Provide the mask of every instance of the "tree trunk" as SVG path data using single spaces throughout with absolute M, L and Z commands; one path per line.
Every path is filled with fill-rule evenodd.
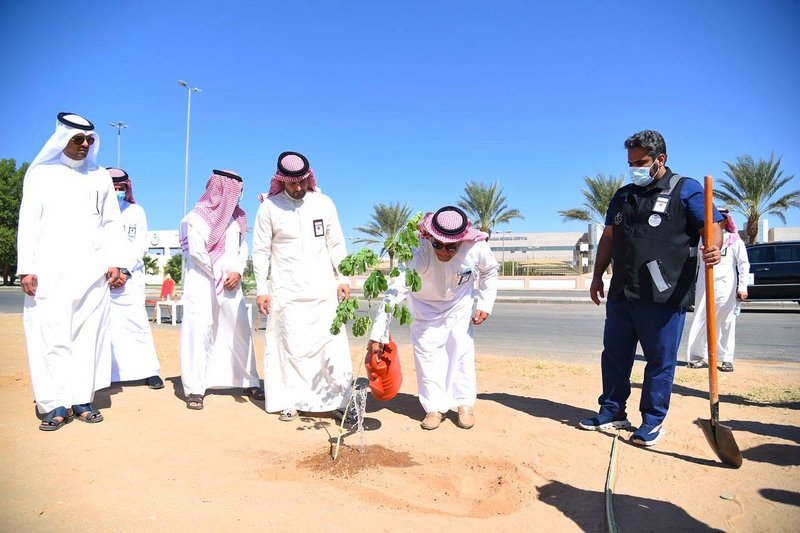
M 389 270 L 391 271 L 393 268 L 393 262 L 394 252 L 391 248 L 390 250 L 389 248 L 388 253 L 390 261 Z
M 748 239 L 748 244 L 754 244 L 758 234 L 758 219 L 748 218 L 746 225 L 746 232 Z

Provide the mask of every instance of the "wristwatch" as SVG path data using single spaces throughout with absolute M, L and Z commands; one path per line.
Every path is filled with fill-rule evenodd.
M 129 270 L 125 268 L 120 268 L 120 273 L 123 274 L 128 277 L 131 277 L 131 274 Z

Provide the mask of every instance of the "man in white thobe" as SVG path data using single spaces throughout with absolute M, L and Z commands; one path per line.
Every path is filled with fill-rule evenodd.
M 147 223 L 145 211 L 134 199 L 131 180 L 124 170 L 116 168 L 109 168 L 120 207 L 122 231 L 120 236 L 125 254 L 125 268 L 121 268 L 121 280 L 123 285 L 111 291 L 111 315 L 110 324 L 112 359 L 111 382 L 142 380 L 152 389 L 160 389 L 164 387 L 163 381 L 159 375 L 160 366 L 145 305 L 145 288 L 144 255 L 148 248 L 147 237 Z
M 349 296 L 349 280 L 340 275 L 337 267 L 346 254 L 346 246 L 335 206 L 330 198 L 317 190 L 315 177 L 306 158 L 297 152 L 283 152 L 278 159 L 278 169 L 271 182 L 270 191 L 258 211 L 254 228 L 253 248 L 253 262 L 257 283 L 257 302 L 260 312 L 268 316 L 265 338 L 265 387 L 267 412 L 281 412 L 279 419 L 285 421 L 295 420 L 300 412 L 334 412 L 342 410 L 347 404 L 351 390 L 352 368 L 348 339 L 344 331 L 334 336 L 330 331 L 338 300 Z
M 249 317 L 241 285 L 241 279 L 248 253 L 246 240 L 247 225 L 245 212 L 238 205 L 243 189 L 242 178 L 232 171 L 214 170 L 199 201 L 181 222 L 180 236 L 185 264 L 185 275 L 183 297 L 184 312 L 181 331 L 181 377 L 188 408 L 194 410 L 203 409 L 206 389 L 240 387 L 254 400 L 264 400 L 257 372 Z
M 720 262 L 713 267 L 715 310 L 717 330 L 717 347 L 721 362 L 719 369 L 724 372 L 733 372 L 736 321 L 740 312 L 741 304 L 748 296 L 747 287 L 750 265 L 745 244 L 737 233 L 735 223 L 728 210 L 720 208 L 719 212 L 724 218 L 719 222 L 723 235 Z M 690 331 L 687 348 L 687 360 L 689 368 L 708 368 L 708 350 L 706 324 L 705 268 L 699 264 L 699 268 L 696 288 L 694 317 Z
M 17 272 L 26 295 L 23 315 L 32 383 L 38 412 L 47 414 L 39 427 L 44 431 L 58 430 L 74 415 L 84 422 L 95 423 L 103 420 L 103 415 L 92 406 L 95 391 L 109 386 L 111 373 L 108 328 L 110 300 L 109 288 L 119 285 L 119 267 L 123 262 L 119 248 L 119 209 L 109 173 L 96 163 L 100 140 L 92 123 L 83 117 L 70 113 L 59 113 L 55 131 L 31 164 L 24 179 L 19 219 Z
M 457 409 L 457 426 L 468 429 L 474 426 L 474 405 L 477 397 L 474 344 L 472 326 L 482 324 L 492 311 L 497 292 L 496 284 L 498 265 L 486 240 L 488 235 L 474 228 L 464 212 L 456 206 L 445 206 L 434 213 L 428 212 L 419 225 L 421 240 L 408 267 L 417 271 L 422 281 L 421 289 L 415 293 L 409 290 L 403 274 L 393 279 L 384 299 L 384 304 L 395 305 L 407 298 L 412 319 L 411 335 L 420 401 L 426 415 L 420 426 L 427 430 L 437 429 L 450 409 Z M 367 350 L 369 355 L 382 353 L 383 347 L 389 340 L 389 315 L 381 304 L 371 331 Z M 477 305 L 473 314 L 473 287 L 477 280 Z

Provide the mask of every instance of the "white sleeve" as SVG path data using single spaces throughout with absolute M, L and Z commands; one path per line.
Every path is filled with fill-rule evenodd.
M 237 272 L 241 276 L 243 275 L 247 260 L 249 251 L 248 245 L 246 240 L 246 236 L 240 234 L 241 242 L 239 248 L 239 253 L 237 257 L 235 268 L 233 270 Z
M 497 294 L 498 264 L 489 246 L 484 240 L 475 245 L 479 254 L 477 265 L 478 271 L 478 281 L 477 302 L 476 309 L 491 314 Z
M 389 327 L 391 323 L 392 316 L 385 312 L 386 305 L 395 306 L 403 302 L 411 291 L 405 282 L 405 274 L 408 269 L 412 269 L 422 276 L 427 269 L 427 265 L 421 268 L 421 263 L 426 261 L 419 247 L 413 250 L 412 261 L 405 267 L 400 269 L 400 274 L 396 277 L 391 279 L 388 288 L 382 301 L 376 313 L 370 333 L 370 340 L 386 344 L 389 340 Z
M 211 277 L 215 278 L 210 255 L 206 248 L 206 240 L 200 230 L 192 222 L 192 217 L 187 217 L 184 223 L 186 226 L 186 233 L 188 248 L 188 253 L 192 260 L 200 269 Z
M 101 234 L 106 249 L 107 267 L 113 267 L 124 268 L 129 264 L 128 253 L 126 250 L 125 242 L 120 237 L 123 233 L 119 204 L 113 184 L 109 174 L 105 191 L 99 191 L 102 196 L 102 205 L 101 214 L 102 218 L 101 227 L 102 225 Z
M 738 277 L 738 283 L 737 292 L 742 292 L 747 293 L 748 285 L 747 285 L 750 269 L 750 263 L 745 244 L 740 238 L 736 243 L 736 265 Z
M 339 265 L 347 254 L 346 244 L 339 220 L 337 211 L 333 201 L 329 199 L 329 214 L 326 225 L 325 232 L 326 243 L 333 268 L 340 284 L 350 284 L 349 278 L 341 275 L 339 271 Z
M 23 181 L 23 192 L 19 215 L 17 241 L 17 275 L 38 274 L 36 260 L 37 243 L 40 242 L 43 202 L 38 174 L 35 168 Z
M 137 215 L 135 218 L 136 228 L 136 234 L 131 249 L 134 255 L 131 259 L 129 270 L 132 271 L 142 269 L 144 265 L 143 258 L 148 249 L 147 235 L 148 229 L 145 210 L 140 206 L 136 211 Z
M 257 289 L 257 295 L 269 295 L 269 290 L 268 276 L 270 272 L 272 237 L 272 227 L 268 204 L 269 200 L 265 200 L 259 207 L 254 221 L 253 238 L 253 248 L 252 257 Z

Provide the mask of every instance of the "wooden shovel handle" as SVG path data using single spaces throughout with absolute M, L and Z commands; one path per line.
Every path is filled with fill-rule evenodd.
M 718 406 L 717 343 L 717 334 L 714 289 L 714 277 L 713 266 L 704 263 L 705 282 L 706 310 L 706 323 L 709 375 L 709 398 L 712 408 L 712 413 Z M 705 190 L 705 220 L 703 228 L 703 245 L 707 248 L 714 240 L 713 227 L 714 223 L 713 212 L 713 178 L 709 175 L 705 175 Z

